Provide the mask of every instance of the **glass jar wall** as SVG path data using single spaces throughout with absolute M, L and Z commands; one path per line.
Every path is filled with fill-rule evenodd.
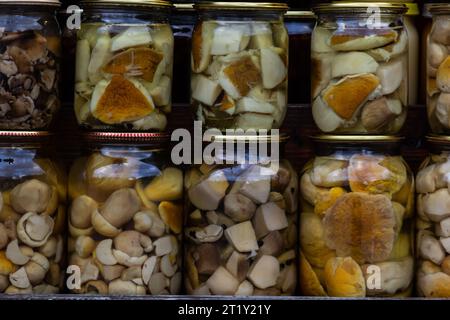
M 416 177 L 417 207 L 417 218 L 416 222 L 417 236 L 417 256 L 418 260 L 417 273 L 417 291 L 419 296 L 428 297 L 450 297 L 450 228 L 449 230 L 450 219 L 446 205 L 450 200 L 450 195 L 448 189 L 448 176 L 450 172 L 450 139 L 447 137 L 430 136 L 428 139 L 430 147 L 430 154 L 423 163 Z
M 405 5 L 399 4 L 374 3 L 379 11 L 379 19 L 373 19 L 373 11 L 365 3 L 353 3 L 337 2 L 332 4 L 320 5 L 314 9 L 318 17 L 318 22 L 312 36 L 312 111 L 315 123 L 321 131 L 329 133 L 366 134 L 396 134 L 402 127 L 406 119 L 408 100 L 408 35 L 404 27 L 402 15 L 407 11 Z
M 195 6 L 199 11 L 200 17 L 193 34 L 192 61 L 191 101 L 195 119 L 202 122 L 206 128 L 230 129 L 236 128 L 245 129 L 266 129 L 279 128 L 284 120 L 287 104 L 288 44 L 288 35 L 283 23 L 283 15 L 288 7 L 282 3 L 218 2 L 209 3 L 205 2 Z
M 298 185 L 297 174 L 288 161 L 281 157 L 277 168 L 267 164 L 267 158 L 240 142 L 225 140 L 235 149 L 229 155 L 228 151 L 216 153 L 216 159 L 231 161 L 226 164 L 207 164 L 197 165 L 188 170 L 185 177 L 186 203 L 185 245 L 185 286 L 187 294 L 198 295 L 236 295 L 255 296 L 268 295 L 273 296 L 294 295 L 297 283 L 297 219 Z M 256 139 L 250 141 L 259 145 L 268 142 Z M 253 158 L 255 162 L 248 162 Z
M 171 110 L 171 97 L 174 39 L 168 16 L 170 3 L 162 0 L 132 1 L 103 1 L 87 0 L 80 3 L 84 10 L 82 24 L 77 36 L 75 95 L 75 112 L 79 125 L 85 128 L 97 130 L 142 131 L 164 131 L 167 125 L 167 117 Z
M 1 1 L 0 6 L 0 27 L 2 31 L 0 37 L 0 130 L 44 130 L 49 129 L 60 107 L 59 93 L 60 59 L 61 52 L 60 31 L 55 13 L 60 4 L 58 0 L 34 1 L 19 1 Z
M 167 155 L 167 138 L 157 134 L 123 134 L 93 133 L 87 135 L 88 147 L 83 156 L 73 162 L 69 177 L 69 195 L 71 205 L 69 211 L 69 266 L 79 266 L 81 275 L 80 287 L 71 291 L 75 293 L 87 293 L 109 295 L 150 295 L 179 294 L 181 284 L 181 253 L 183 178 L 182 171 L 171 166 Z
M 64 284 L 65 245 L 66 183 L 65 170 L 56 159 L 48 144 L 49 134 L 42 132 L 0 132 L 0 189 L 1 193 L 0 218 L 0 293 L 13 294 L 54 294 L 62 291 Z
M 427 73 L 428 76 L 427 81 L 427 108 L 429 123 L 433 132 L 439 134 L 446 134 L 450 133 L 450 117 L 448 111 L 450 107 L 450 53 L 449 49 L 450 43 L 450 4 L 444 4 L 442 5 L 434 5 L 429 9 L 433 16 L 433 24 L 431 32 L 428 38 Z
M 316 296 L 359 297 L 394 297 L 411 295 L 414 269 L 413 244 L 414 181 L 412 173 L 400 155 L 399 146 L 399 139 L 383 136 L 362 137 L 358 136 L 322 136 L 315 138 L 316 148 L 316 156 L 303 169 L 300 179 L 301 204 L 300 225 L 300 289 L 303 295 Z

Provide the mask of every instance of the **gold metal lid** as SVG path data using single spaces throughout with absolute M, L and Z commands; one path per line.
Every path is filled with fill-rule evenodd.
M 427 142 L 435 144 L 446 144 L 446 145 L 450 144 L 450 136 L 434 135 L 427 135 L 426 138 Z
M 434 4 L 431 4 L 429 8 L 429 12 L 432 14 L 436 15 L 437 14 L 446 14 L 450 13 L 450 3 L 438 3 Z
M 124 6 L 145 7 L 165 7 L 169 8 L 173 6 L 171 2 L 167 0 L 83 0 L 79 3 L 82 5 L 89 6 Z
M 83 138 L 89 142 L 96 143 L 111 143 L 116 144 L 116 143 L 139 144 L 152 144 L 161 144 L 166 143 L 170 141 L 170 135 L 163 133 L 143 133 L 137 132 L 133 133 L 111 132 L 91 132 L 83 134 Z
M 213 9 L 228 10 L 262 10 L 283 11 L 287 11 L 289 7 L 286 3 L 257 2 L 224 2 L 226 1 L 218 2 L 212 2 L 200 1 L 194 5 L 194 8 L 198 10 L 209 10 Z
M 338 1 L 333 2 L 321 4 L 314 7 L 313 10 L 316 13 L 340 12 L 349 14 L 356 13 L 368 13 L 367 9 L 371 7 L 375 7 L 379 8 L 383 12 L 402 14 L 406 12 L 408 9 L 406 5 L 402 3 L 376 2 L 356 2 Z
M 312 140 L 316 142 L 340 143 L 387 143 L 400 142 L 404 140 L 404 137 L 385 135 L 319 135 L 311 137 Z
M 286 142 L 290 139 L 289 135 L 282 133 L 278 135 L 250 135 L 246 134 L 240 135 L 215 135 L 213 134 L 209 136 L 205 134 L 204 137 L 204 142 L 231 142 L 235 143 L 240 142 L 254 142 L 258 143 L 265 142 L 277 142 L 281 143 Z
M 49 6 L 60 7 L 62 3 L 58 0 L 14 0 L 16 1 L 10 0 L 0 0 L 0 5 L 16 5 L 20 6 L 24 5 L 45 6 Z
M 176 3 L 175 5 L 174 3 L 174 8 L 179 11 L 193 11 L 194 9 L 194 3 Z
M 288 18 L 307 19 L 315 19 L 316 17 L 313 11 L 292 11 L 290 10 L 286 12 L 285 17 Z

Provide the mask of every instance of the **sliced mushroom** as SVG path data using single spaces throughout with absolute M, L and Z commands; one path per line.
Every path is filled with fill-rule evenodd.
M 161 258 L 160 267 L 161 271 L 165 276 L 169 278 L 173 276 L 176 272 L 178 268 L 176 261 L 170 261 L 173 259 L 170 255 L 166 255 Z
M 156 256 L 152 256 L 148 258 L 143 265 L 142 270 L 142 278 L 145 285 L 148 285 L 148 283 L 152 275 L 155 270 L 158 263 L 158 259 Z
M 261 241 L 262 241 L 262 245 L 261 245 L 259 250 L 259 254 L 268 255 L 278 256 L 281 252 L 282 251 L 284 246 L 284 242 L 280 232 L 276 231 L 272 231 L 264 237 Z
M 48 216 L 44 215 L 38 215 L 32 212 L 29 212 L 21 217 L 17 225 L 17 235 L 21 241 L 28 245 L 32 247 L 39 247 L 46 243 L 53 231 L 54 223 L 53 219 Z
M 221 266 L 210 276 L 206 283 L 211 292 L 216 295 L 232 295 L 236 292 L 238 288 L 240 283 L 228 270 Z
M 211 224 L 200 230 L 196 231 L 195 235 L 199 242 L 215 242 L 219 240 L 222 237 L 223 233 L 223 228 L 220 226 Z
M 119 250 L 118 250 L 113 249 L 113 254 L 116 259 L 118 263 L 124 265 L 128 267 L 138 266 L 142 266 L 143 264 L 147 259 L 147 255 L 145 255 L 138 257 L 131 257 L 125 253 Z
M 248 260 L 247 259 L 246 255 L 240 253 L 236 251 L 234 251 L 229 258 L 226 264 L 226 268 L 237 280 L 241 282 L 245 280 L 246 277 L 249 270 L 250 265 Z
M 104 295 L 108 294 L 108 285 L 104 282 L 100 280 L 96 280 L 94 281 L 90 281 L 86 283 L 84 291 L 88 294 L 97 294 Z
M 140 287 L 131 281 L 125 281 L 118 279 L 116 279 L 109 283 L 108 288 L 108 293 L 111 295 L 134 295 L 145 294 Z
M 254 229 L 250 221 L 246 221 L 228 228 L 225 231 L 225 235 L 227 239 L 233 246 L 237 251 L 242 252 L 249 252 L 253 251 L 258 250 L 258 246 Z
M 154 273 L 151 277 L 149 281 L 148 286 L 149 289 L 151 294 L 156 295 L 160 295 L 168 285 L 170 285 L 169 279 L 167 279 L 163 273 Z
M 39 264 L 33 261 L 29 261 L 24 267 L 29 281 L 32 285 L 36 285 L 40 283 L 44 280 L 47 271 Z
M 59 286 L 62 279 L 61 268 L 58 263 L 51 263 L 45 279 L 46 282 L 53 286 Z
M 143 212 L 139 212 L 134 215 L 133 219 L 134 223 L 134 229 L 139 232 L 145 233 L 149 231 L 152 226 L 153 221 L 151 216 L 149 213 Z
M 421 257 L 425 259 L 429 260 L 439 265 L 441 264 L 445 257 L 445 253 L 440 243 L 437 239 L 430 235 L 424 235 L 419 242 L 419 252 Z
M 117 265 L 112 265 L 110 266 L 106 265 L 100 267 L 100 271 L 102 276 L 105 281 L 109 282 L 116 279 L 120 278 L 122 272 L 127 268 L 123 266 L 116 264 Z
M 30 287 L 30 282 L 28 278 L 27 273 L 24 267 L 20 267 L 16 272 L 12 273 L 9 275 L 9 279 L 12 285 L 20 289 L 25 289 Z
M 270 191 L 271 177 L 267 172 L 269 169 L 256 165 L 254 165 L 240 176 L 238 177 L 236 182 L 243 181 L 243 182 L 239 190 L 240 193 L 246 196 L 250 199 L 257 204 L 265 203 L 268 199 Z
M 112 266 L 116 264 L 117 264 L 117 260 L 113 254 L 112 248 L 113 240 L 111 239 L 105 239 L 100 242 L 95 249 L 95 252 L 97 260 L 101 263 L 106 266 Z
M 253 263 L 249 271 L 248 276 L 249 280 L 259 289 L 266 289 L 276 284 L 278 277 L 280 273 L 280 266 L 278 261 L 274 256 L 263 255 Z
M 89 281 L 98 280 L 99 276 L 99 270 L 97 266 L 89 260 L 85 266 L 83 272 L 82 270 L 81 279 L 81 284 L 83 284 Z
M 272 231 L 276 231 L 284 229 L 288 227 L 288 222 L 284 211 L 280 208 L 273 202 L 269 202 L 260 206 L 256 211 L 255 215 L 253 219 L 253 224 L 255 228 L 256 237 L 259 239 L 265 236 Z
M 9 286 L 5 291 L 4 293 L 7 294 L 32 294 L 33 292 L 32 288 L 31 286 L 27 288 L 21 289 L 14 286 Z
M 8 245 L 6 251 L 6 256 L 10 261 L 19 266 L 24 265 L 30 260 L 30 257 L 24 254 L 20 249 L 18 244 L 18 240 L 12 240 Z
M 178 272 L 171 278 L 170 283 L 170 287 L 169 285 L 170 292 L 172 295 L 176 295 L 180 293 L 182 280 L 182 276 L 181 272 Z
M 45 211 L 49 203 L 51 196 L 52 191 L 50 186 L 36 179 L 32 179 L 18 185 L 11 191 L 10 198 L 11 204 L 15 211 L 20 213 L 24 213 L 31 212 L 40 213 Z
M 121 275 L 121 280 L 126 281 L 132 281 L 135 279 L 142 278 L 142 268 L 139 266 L 133 266 L 135 267 L 130 267 L 124 270 Z
M 236 296 L 252 296 L 254 292 L 254 287 L 250 281 L 244 280 L 239 286 L 236 292 L 235 293 Z
M 221 170 L 213 172 L 205 179 L 193 186 L 188 190 L 188 195 L 190 200 L 193 205 L 202 210 L 216 210 L 218 207 L 221 200 L 222 200 L 229 185 L 225 173 Z
M 174 241 L 172 240 L 172 236 L 164 236 L 154 241 L 155 251 L 156 254 L 159 258 L 159 256 L 163 256 L 171 253 L 174 249 Z

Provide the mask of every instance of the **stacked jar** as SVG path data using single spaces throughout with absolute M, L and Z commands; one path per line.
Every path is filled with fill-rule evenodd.
M 429 8 L 433 18 L 431 30 L 428 37 L 427 56 L 426 62 L 427 66 L 427 105 L 429 124 L 434 135 L 428 137 L 430 148 L 430 155 L 424 162 L 417 176 L 417 210 L 418 216 L 416 225 L 417 231 L 417 256 L 418 260 L 417 275 L 417 291 L 420 296 L 429 297 L 450 297 L 450 280 L 448 266 L 449 262 L 448 255 L 450 251 L 449 242 L 449 234 L 447 229 L 448 217 L 448 210 L 445 206 L 450 198 L 447 186 L 449 170 L 448 168 L 449 132 L 450 125 L 448 112 L 450 105 L 450 85 L 448 73 L 450 66 L 450 4 L 435 4 Z
M 0 28 L 0 128 L 0 235 L 0 294 L 52 294 L 61 292 L 64 286 L 65 248 L 65 231 L 66 181 L 64 169 L 56 159 L 51 140 L 52 134 L 46 131 L 52 128 L 60 107 L 59 89 L 61 48 L 59 27 L 56 16 L 57 9 L 60 5 L 59 0 L 29 1 L 1 1 Z
M 199 14 L 199 20 L 193 31 L 192 46 L 191 101 L 195 120 L 201 121 L 205 129 L 211 129 L 204 144 L 204 156 L 215 149 L 214 157 L 207 158 L 187 171 L 185 181 L 186 199 L 185 242 L 185 286 L 188 294 L 199 295 L 268 295 L 277 296 L 295 294 L 297 280 L 297 270 L 296 263 L 298 178 L 295 171 L 287 160 L 279 160 L 280 141 L 288 139 L 277 134 L 286 114 L 287 105 L 289 38 L 282 19 L 287 9 L 286 4 L 259 2 L 200 2 L 194 6 Z M 262 151 L 270 149 L 273 153 L 270 157 Z
M 412 224 L 414 205 L 414 181 L 412 173 L 401 156 L 400 148 L 402 139 L 392 135 L 399 132 L 405 122 L 408 104 L 408 37 L 403 18 L 407 7 L 401 4 L 379 3 L 366 4 L 339 1 L 314 7 L 318 21 L 312 37 L 312 115 L 321 132 L 339 135 L 321 135 L 312 138 L 316 149 L 315 157 L 305 167 L 300 176 L 301 205 L 300 226 L 300 290 L 304 295 L 350 297 L 395 297 L 411 295 L 414 270 Z
M 86 0 L 81 2 L 84 11 L 81 27 L 77 35 L 75 90 L 75 101 L 74 105 L 76 117 L 80 126 L 90 130 L 115 131 L 165 131 L 167 126 L 167 118 L 172 109 L 171 96 L 174 40 L 172 30 L 169 23 L 170 2 L 163 0 L 135 0 L 131 1 L 119 0 L 102 1 L 98 0 Z
M 72 291 L 76 293 L 82 293 L 110 295 L 179 294 L 181 284 L 181 250 L 183 179 L 182 170 L 170 166 L 167 147 L 168 137 L 160 134 L 138 133 L 90 133 L 85 135 L 87 148 L 81 157 L 75 160 L 70 171 L 68 186 L 70 208 L 68 213 L 69 237 L 69 265 L 79 267 L 81 277 L 78 286 L 73 286 Z

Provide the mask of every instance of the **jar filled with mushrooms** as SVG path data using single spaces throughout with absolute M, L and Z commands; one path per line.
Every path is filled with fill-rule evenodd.
M 68 186 L 70 205 L 68 213 L 69 217 L 69 253 L 68 266 L 80 268 L 79 288 L 72 289 L 73 293 L 111 295 L 158 295 L 179 294 L 181 284 L 181 254 L 183 179 L 183 171 L 169 165 L 166 150 L 168 138 L 160 134 L 140 133 L 117 134 L 111 133 L 92 133 L 86 135 L 87 149 L 83 156 L 75 160 L 70 170 Z
M 450 35 L 450 4 L 437 4 L 430 7 L 430 11 L 433 16 L 433 24 L 431 32 L 428 38 L 427 69 L 427 108 L 430 127 L 435 134 L 449 134 L 450 132 Z
M 215 159 L 208 164 L 196 165 L 187 171 L 184 184 L 186 192 L 185 257 L 185 275 L 184 282 L 187 293 L 191 295 L 213 295 L 270 296 L 293 295 L 296 289 L 297 279 L 297 224 L 298 180 L 296 172 L 288 161 L 282 158 L 267 164 L 267 157 L 262 154 L 257 154 L 250 145 L 266 145 L 268 141 L 253 138 L 246 144 L 228 137 L 224 140 L 228 147 L 232 146 L 235 151 L 226 150 L 216 151 Z M 221 139 L 217 136 L 215 142 Z
M 287 9 L 286 3 L 232 2 L 200 2 L 195 6 L 201 16 L 194 30 L 192 42 L 192 61 L 191 102 L 196 121 L 201 121 L 206 128 L 229 129 L 268 129 L 279 128 L 282 124 L 287 110 L 287 94 L 288 52 L 289 42 L 288 35 L 283 23 L 283 16 Z
M 314 11 L 318 16 L 318 22 L 312 36 L 312 112 L 315 123 L 322 132 L 346 134 L 395 134 L 401 129 L 406 119 L 408 102 L 408 35 L 403 22 L 403 15 L 407 8 L 402 4 L 373 3 L 369 5 L 362 3 L 336 2 L 317 6 Z
M 302 209 L 300 216 L 300 289 L 303 295 L 314 296 L 357 297 L 403 297 L 412 295 L 414 267 L 413 246 L 414 180 L 412 173 L 400 154 L 400 138 L 385 136 L 372 136 L 364 139 L 360 136 L 320 136 L 314 138 L 316 149 L 316 157 L 305 166 L 300 178 L 301 205 Z
M 80 126 L 88 130 L 105 131 L 138 131 L 157 132 L 166 130 L 168 116 L 172 109 L 171 95 L 174 40 L 168 14 L 171 7 L 170 2 L 163 0 L 112 0 L 108 1 L 92 0 L 85 0 L 80 3 L 84 10 L 82 23 L 77 35 L 75 82 L 75 115 Z
M 417 218 L 416 222 L 417 236 L 417 283 L 416 288 L 420 297 L 450 297 L 450 214 L 448 208 L 450 201 L 450 195 L 448 187 L 450 172 L 450 138 L 442 136 L 427 136 L 430 151 L 430 155 L 424 161 L 416 177 L 417 206 Z
M 55 294 L 60 292 L 63 288 L 65 257 L 65 249 L 66 177 L 64 167 L 57 161 L 49 145 L 50 134 L 43 132 L 8 132 L 2 131 L 0 135 L 0 287 L 0 293 L 11 294 Z
M 61 49 L 60 32 L 55 12 L 61 3 L 57 0 L 18 0 L 16 1 L 0 1 L 0 8 L 0 130 L 46 130 L 50 128 L 55 119 L 60 106 L 59 91 L 59 78 Z

